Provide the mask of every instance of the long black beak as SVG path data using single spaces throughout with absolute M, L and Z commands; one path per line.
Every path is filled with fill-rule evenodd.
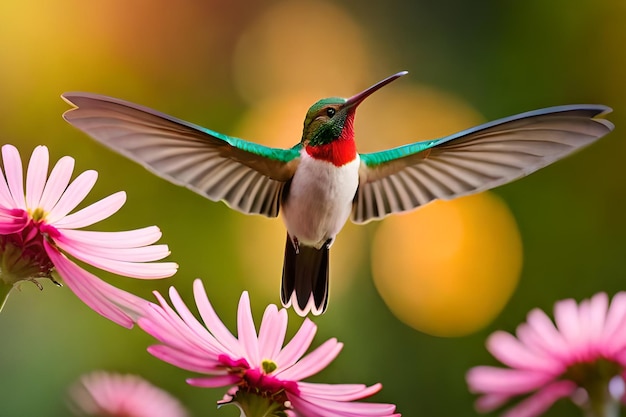
M 376 91 L 400 77 L 404 75 L 408 74 L 408 71 L 401 71 L 382 80 L 361 92 L 347 99 L 345 106 L 346 108 L 350 108 L 354 107 L 358 105 L 369 96 Z

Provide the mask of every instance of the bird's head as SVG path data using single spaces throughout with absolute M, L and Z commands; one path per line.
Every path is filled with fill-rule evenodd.
M 314 147 L 322 145 L 327 145 L 340 138 L 352 140 L 354 135 L 353 128 L 353 122 L 356 109 L 360 103 L 364 101 L 367 97 L 379 89 L 408 72 L 403 71 L 386 78 L 363 91 L 349 98 L 345 98 L 333 97 L 320 100 L 311 106 L 307 113 L 304 123 L 304 129 L 301 143 L 305 146 Z

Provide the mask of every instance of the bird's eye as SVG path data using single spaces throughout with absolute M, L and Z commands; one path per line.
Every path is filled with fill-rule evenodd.
M 332 118 L 335 114 L 336 112 L 334 108 L 330 107 L 326 109 L 326 113 L 328 117 Z

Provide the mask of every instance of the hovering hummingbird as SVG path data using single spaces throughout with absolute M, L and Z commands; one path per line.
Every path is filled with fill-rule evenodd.
M 353 127 L 356 108 L 372 93 L 407 73 L 403 71 L 393 75 L 349 98 L 325 98 L 312 105 L 306 114 L 301 141 L 289 149 L 272 148 L 219 133 L 130 102 L 95 94 L 76 92 L 62 94 L 63 99 L 75 107 L 64 114 L 64 119 L 106 146 L 139 163 L 154 173 L 176 184 L 184 186 L 214 201 L 222 200 L 230 207 L 243 213 L 276 217 L 281 210 L 287 231 L 280 300 L 285 307 L 292 306 L 299 315 L 324 313 L 328 303 L 328 266 L 329 250 L 337 235 L 349 218 L 357 224 L 380 219 L 390 214 L 409 211 L 436 199 L 450 199 L 493 188 L 536 171 L 609 133 L 614 127 L 611 122 L 597 117 L 610 112 L 610 108 L 600 105 L 567 105 L 532 111 L 483 124 L 446 137 L 418 142 L 374 153 L 358 154 Z

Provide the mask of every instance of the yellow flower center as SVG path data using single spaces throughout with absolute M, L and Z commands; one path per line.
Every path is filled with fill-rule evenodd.
M 277 365 L 275 362 L 265 359 L 267 360 L 263 360 L 261 365 L 262 365 L 263 372 L 266 374 L 269 374 L 273 372 L 273 371 L 277 369 Z
M 30 209 L 28 210 L 30 215 L 34 222 L 38 222 L 44 219 L 45 219 L 47 213 L 42 209 L 42 208 L 38 207 L 35 210 L 31 211 Z

